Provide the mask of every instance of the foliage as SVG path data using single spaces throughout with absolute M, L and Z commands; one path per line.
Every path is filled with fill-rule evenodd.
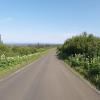
M 11 71 L 21 68 L 23 65 L 27 64 L 32 61 L 36 59 L 46 52 L 49 48 L 53 48 L 52 47 L 51 45 L 37 45 L 39 46 L 35 45 L 8 45 L 0 44 L 0 76 L 4 75 Z
M 93 36 L 92 34 L 88 34 L 85 32 L 81 34 L 82 35 L 76 36 L 66 40 L 64 44 L 62 46 L 58 47 L 58 49 L 57 53 L 59 58 L 64 59 L 68 59 L 66 60 L 70 61 L 71 66 L 80 73 L 87 79 L 92 82 L 95 86 L 96 84 L 96 87 L 100 89 L 100 38 L 98 37 Z
M 39 46 L 34 45 L 36 46 L 32 45 L 8 45 L 0 44 L 0 67 L 6 67 L 22 63 L 24 61 L 26 61 L 29 60 L 32 56 L 33 58 L 34 54 L 38 54 L 37 53 L 45 51 L 45 50 L 49 48 L 47 46 L 43 46 L 39 45 L 41 46 L 37 45 Z

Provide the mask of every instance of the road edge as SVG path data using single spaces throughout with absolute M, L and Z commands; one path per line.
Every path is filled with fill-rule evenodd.
M 25 67 L 22 67 L 14 71 L 9 74 L 7 75 L 9 76 L 5 75 L 5 76 L 0 78 L 0 82 L 6 81 L 7 80 L 13 77 L 17 74 L 26 69 L 34 63 L 35 63 L 40 59 L 48 54 L 49 51 L 47 52 L 46 53 L 42 55 L 38 58 L 29 63 L 25 65 L 23 66 Z
M 69 66 L 66 62 L 62 61 L 63 65 L 64 63 L 65 68 L 69 68 L 67 69 L 70 70 L 74 75 L 80 79 L 86 84 L 95 92 L 100 95 L 100 91 L 95 88 L 97 87 L 94 86 L 87 80 L 85 78 L 72 68 L 71 69 L 70 64 Z

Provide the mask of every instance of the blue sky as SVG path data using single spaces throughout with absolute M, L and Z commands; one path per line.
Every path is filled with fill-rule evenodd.
M 94 33 L 95 35 L 100 36 L 100 0 L 0 0 L 0 33 L 2 34 L 2 38 L 5 43 L 38 43 L 36 42 L 45 43 L 62 43 L 68 38 L 74 35 L 80 34 L 81 32 L 86 31 L 90 33 Z

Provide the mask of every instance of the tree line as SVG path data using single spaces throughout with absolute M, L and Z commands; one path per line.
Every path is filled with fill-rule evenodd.
M 39 50 L 43 50 L 43 49 L 51 47 L 51 45 L 44 45 L 40 44 L 34 45 L 12 45 L 0 44 L 0 56 L 3 55 L 7 56 L 8 57 L 16 56 L 17 55 L 21 56 L 25 55 L 32 54 L 39 51 Z
M 16 70 L 18 68 L 20 68 L 26 64 L 31 63 L 29 62 L 33 61 L 42 55 L 46 53 L 49 48 L 52 48 L 52 45 L 43 44 L 27 45 L 23 44 L 25 45 L 20 44 L 22 45 L 16 44 L 18 45 L 10 45 L 0 44 L 0 76 L 1 76 L 6 73 L 11 72 L 9 71 Z

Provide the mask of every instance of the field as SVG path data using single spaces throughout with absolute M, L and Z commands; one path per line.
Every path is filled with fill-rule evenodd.
M 11 72 L 16 70 L 26 65 L 34 60 L 38 58 L 47 52 L 50 47 L 48 46 L 42 46 L 34 45 L 36 46 L 31 45 L 23 46 L 18 46 L 14 45 L 12 46 L 1 44 L 0 47 L 0 77 L 5 76 L 7 74 L 11 73 Z

